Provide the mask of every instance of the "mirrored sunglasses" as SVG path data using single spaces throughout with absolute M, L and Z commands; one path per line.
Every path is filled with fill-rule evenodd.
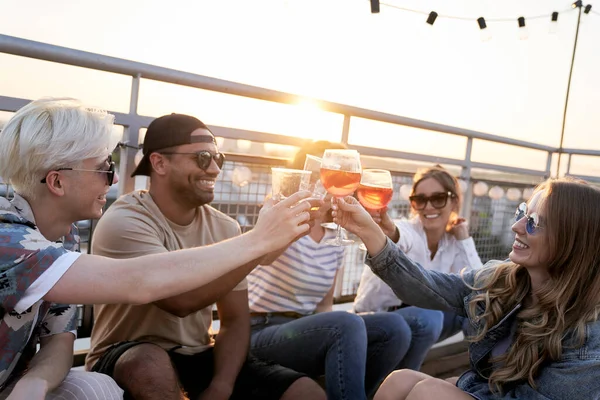
M 528 210 L 527 204 L 524 202 L 517 207 L 515 214 L 515 218 L 516 222 L 520 221 L 521 219 L 526 218 L 526 232 L 531 235 L 536 234 L 537 230 L 544 228 L 539 225 L 539 215 L 536 213 L 527 214 L 527 208 Z

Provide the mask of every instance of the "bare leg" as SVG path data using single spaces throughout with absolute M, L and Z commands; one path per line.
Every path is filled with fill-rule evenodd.
M 454 385 L 444 380 L 434 378 L 430 378 L 422 381 L 417 384 L 410 393 L 407 398 L 407 400 L 426 400 L 433 399 L 456 400 L 473 400 L 473 397 L 463 391 Z
M 118 360 L 114 367 L 113 377 L 117 383 L 131 395 L 135 400 L 182 400 L 186 398 L 179 386 L 177 375 L 173 367 L 170 359 L 167 353 L 161 347 L 151 344 L 141 344 L 127 350 Z
M 456 386 L 457 382 L 459 378 L 460 377 L 455 376 L 455 377 L 446 378 L 445 381 L 450 383 L 455 386 Z
M 302 400 L 306 399 L 315 400 L 326 400 L 326 396 L 325 392 L 316 382 L 309 378 L 304 377 L 295 381 L 286 391 L 281 398 L 281 400 Z
M 421 381 L 432 378 L 431 376 L 417 371 L 405 369 L 393 372 L 387 377 L 381 385 L 374 398 L 374 400 L 405 400 L 416 385 Z

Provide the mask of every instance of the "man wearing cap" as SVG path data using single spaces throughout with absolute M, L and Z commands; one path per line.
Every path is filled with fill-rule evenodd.
M 304 375 L 274 364 L 265 364 L 248 355 L 250 332 L 246 276 L 261 260 L 257 259 L 201 288 L 147 305 L 94 305 L 95 322 L 91 338 L 91 350 L 86 360 L 86 368 L 112 376 L 132 399 L 183 399 L 186 392 L 190 399 L 284 399 L 325 398 L 324 392 L 317 384 Z M 224 155 L 219 152 L 213 135 L 203 123 L 194 117 L 178 114 L 172 114 L 155 119 L 148 128 L 143 145 L 143 158 L 132 175 L 151 176 L 150 190 L 133 192 L 118 199 L 107 211 L 97 226 L 92 246 L 93 253 L 114 258 L 128 258 L 208 245 L 239 235 L 240 227 L 236 221 L 207 205 L 213 200 L 215 183 L 224 162 Z M 211 337 L 212 305 L 216 301 L 220 320 L 220 331 L 215 340 Z

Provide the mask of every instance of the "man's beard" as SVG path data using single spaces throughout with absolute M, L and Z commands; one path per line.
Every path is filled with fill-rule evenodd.
M 211 203 L 214 199 L 214 192 L 210 191 L 205 191 L 198 188 L 194 185 L 190 185 L 187 181 L 184 185 L 179 185 L 177 184 L 173 185 L 172 189 L 177 196 L 185 201 L 191 208 L 195 208 Z

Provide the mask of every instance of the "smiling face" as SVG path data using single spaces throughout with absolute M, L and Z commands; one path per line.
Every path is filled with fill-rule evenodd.
M 540 227 L 536 228 L 532 234 L 527 231 L 527 217 L 522 218 L 513 224 L 512 229 L 515 233 L 515 240 L 509 257 L 511 261 L 524 267 L 530 270 L 545 270 L 548 264 L 550 255 L 548 249 L 547 231 L 544 227 L 545 224 L 544 211 L 540 201 L 543 196 L 543 192 L 536 192 L 534 196 L 529 201 L 527 209 L 527 215 L 532 215 L 537 212 Z
M 198 164 L 198 157 L 194 154 L 174 154 L 169 156 L 169 165 L 168 180 L 170 188 L 177 196 L 183 199 L 193 207 L 197 207 L 212 202 L 214 198 L 214 191 L 216 180 L 221 170 L 213 159 L 206 170 L 202 170 Z M 218 152 L 217 146 L 213 142 L 209 143 L 195 143 L 178 146 L 172 149 L 173 152 L 190 153 L 195 153 L 201 151 L 208 151 L 213 155 Z M 201 128 L 193 131 L 192 136 L 203 135 L 213 136 L 207 129 Z
M 433 206 L 429 200 L 423 210 L 413 210 L 419 217 L 425 231 L 445 230 L 447 226 L 453 211 L 456 212 L 458 207 L 456 198 L 448 198 L 445 206 L 438 209 L 433 207 Z M 418 183 L 413 192 L 413 196 L 421 196 L 430 197 L 439 194 L 439 195 L 449 192 L 434 178 L 430 177 L 422 180 Z
M 85 171 L 72 170 L 60 171 L 62 176 L 61 179 L 67 189 L 66 193 L 69 197 L 70 210 L 73 214 L 74 220 L 93 219 L 100 218 L 107 201 L 106 196 L 110 187 L 108 184 L 107 175 L 104 171 L 107 171 L 109 167 L 108 157 L 104 157 L 84 160 L 77 168 Z M 118 176 L 115 172 L 113 184 L 118 182 Z

